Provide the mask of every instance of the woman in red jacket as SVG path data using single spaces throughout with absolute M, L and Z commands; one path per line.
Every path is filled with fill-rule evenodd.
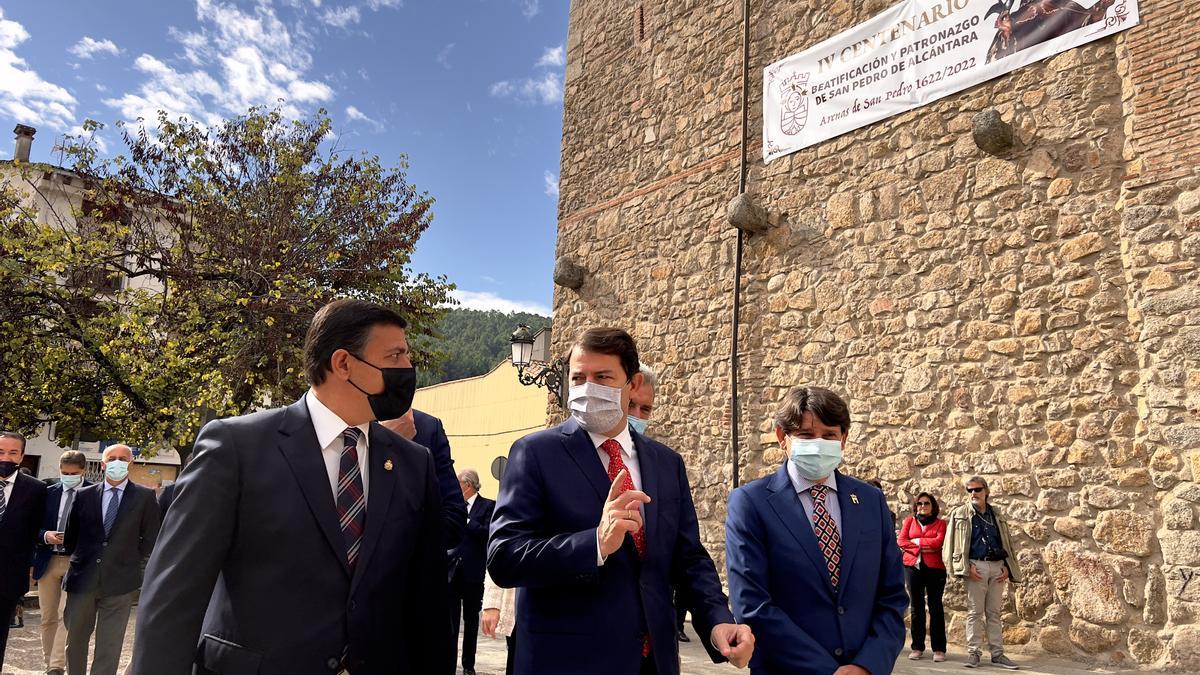
M 897 537 L 899 546 L 902 550 L 906 583 L 911 600 L 911 615 L 912 649 L 908 659 L 917 660 L 923 657 L 926 631 L 925 602 L 928 595 L 929 615 L 929 629 L 934 662 L 945 661 L 946 639 L 943 596 L 947 575 L 942 556 L 942 546 L 946 531 L 946 522 L 938 517 L 940 510 L 936 499 L 928 493 L 922 491 L 913 501 L 913 514 L 904 520 Z

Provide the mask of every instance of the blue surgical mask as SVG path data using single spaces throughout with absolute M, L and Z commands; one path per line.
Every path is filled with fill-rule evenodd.
M 649 421 L 629 415 L 627 419 L 629 426 L 640 435 L 644 435 Z
M 790 460 L 802 477 L 812 481 L 822 480 L 828 477 L 841 465 L 843 457 L 841 441 L 821 439 L 806 439 L 792 438 L 790 444 Z
M 60 482 L 64 489 L 72 489 L 78 486 L 82 483 L 83 477 L 81 474 L 76 474 L 70 475 L 64 474 L 60 474 Z
M 107 478 L 114 481 L 123 481 L 128 475 L 128 471 L 129 463 L 122 460 L 114 460 L 107 460 L 105 471 Z

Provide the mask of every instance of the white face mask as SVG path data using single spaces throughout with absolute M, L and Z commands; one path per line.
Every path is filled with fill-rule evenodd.
M 568 405 L 571 415 L 588 432 L 603 433 L 615 428 L 626 415 L 621 403 L 621 388 L 611 387 L 591 382 L 570 386 Z
M 811 481 L 822 480 L 832 474 L 842 461 L 842 445 L 840 441 L 821 439 L 808 439 L 790 438 L 790 460 L 802 477 Z

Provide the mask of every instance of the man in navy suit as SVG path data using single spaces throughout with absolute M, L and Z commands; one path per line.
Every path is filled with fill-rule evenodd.
M 428 449 L 433 456 L 440 490 L 443 500 L 442 507 L 447 549 L 452 549 L 460 543 L 466 530 L 467 510 L 459 482 L 454 471 L 450 445 L 441 420 L 420 410 L 413 409 L 397 419 L 381 422 L 384 427 Z
M 451 577 L 451 612 L 454 638 L 458 641 L 460 609 L 464 626 L 462 657 L 463 675 L 474 675 L 477 636 L 484 589 L 484 577 L 489 527 L 493 516 L 495 501 L 486 498 L 478 493 L 481 485 L 478 473 L 473 469 L 465 469 L 458 474 L 461 495 L 467 500 L 468 516 L 465 535 L 461 543 L 450 553 Z
M 429 620 L 431 610 L 448 606 L 442 511 L 434 462 L 428 450 L 372 422 L 398 418 L 409 409 L 416 388 L 403 318 L 392 310 L 361 300 L 336 300 L 317 311 L 304 342 L 305 368 L 311 389 L 290 406 L 212 422 L 199 434 L 194 457 L 180 476 L 156 552 L 150 561 L 139 609 L 133 675 L 438 675 L 446 672 L 451 648 L 448 623 Z
M 0 669 L 2 669 L 9 629 L 16 606 L 21 602 L 29 587 L 29 575 L 36 536 L 45 508 L 47 489 L 44 483 L 19 471 L 25 452 L 26 438 L 17 432 L 0 431 Z
M 86 673 L 89 642 L 95 631 L 95 647 L 91 670 L 92 675 L 116 675 L 132 605 L 143 580 L 142 570 L 154 547 L 160 523 L 154 492 L 128 479 L 128 468 L 133 459 L 132 449 L 123 443 L 106 447 L 103 455 L 104 481 L 80 490 L 68 518 L 63 546 L 71 556 L 70 565 L 63 580 L 63 588 L 67 595 L 64 617 L 67 632 L 66 657 L 69 675 Z
M 62 625 L 62 606 L 66 596 L 62 592 L 62 583 L 69 566 L 69 555 L 63 545 L 66 527 L 79 490 L 92 484 L 83 477 L 86 466 L 86 457 L 81 451 L 68 450 L 60 456 L 60 477 L 48 490 L 46 508 L 38 535 L 33 566 L 33 578 L 38 581 L 38 597 L 41 610 L 41 629 L 43 652 L 47 675 L 64 675 L 66 668 L 65 646 L 67 630 Z
M 753 652 L 754 638 L 747 626 L 734 624 L 713 561 L 699 540 L 698 523 L 682 458 L 669 448 L 630 429 L 626 419 L 631 391 L 643 385 L 635 342 L 623 329 L 597 328 L 584 331 L 569 352 L 571 419 L 559 426 L 524 437 L 513 444 L 492 523 L 487 571 L 501 587 L 518 587 L 516 628 L 518 633 L 515 672 L 524 675 L 677 675 L 679 663 L 671 585 L 684 589 L 695 626 L 714 663 L 727 660 L 743 668 Z
M 726 554 L 730 592 L 735 615 L 753 627 L 758 641 L 750 672 L 757 675 L 886 675 L 891 672 L 905 638 L 903 618 L 907 605 L 900 552 L 895 542 L 887 503 L 879 489 L 837 472 L 850 424 L 849 408 L 834 392 L 820 387 L 799 387 L 788 392 L 775 414 L 776 438 L 790 459 L 773 474 L 737 489 L 730 495 L 726 525 Z

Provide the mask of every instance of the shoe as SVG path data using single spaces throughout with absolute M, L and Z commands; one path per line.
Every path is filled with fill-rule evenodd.
M 471 668 L 465 668 L 464 666 L 463 671 L 463 675 L 476 675 L 475 669 Z
M 965 663 L 964 662 L 964 667 L 971 668 L 978 668 L 980 661 L 980 654 L 969 654 Z
M 679 642 L 686 642 L 684 643 L 690 642 L 690 639 L 684 631 L 680 630 L 677 637 Z
M 919 650 L 913 649 L 910 653 L 908 657 L 909 660 L 920 660 L 923 655 L 923 650 Z
M 944 662 L 946 658 L 945 652 L 939 652 L 935 651 L 933 654 L 933 662 L 938 663 Z
M 992 657 L 991 661 L 993 665 L 996 665 L 1009 670 L 1017 670 L 1021 667 L 1003 654 Z
M 63 669 L 53 668 L 46 671 L 45 675 L 65 675 L 65 671 Z

